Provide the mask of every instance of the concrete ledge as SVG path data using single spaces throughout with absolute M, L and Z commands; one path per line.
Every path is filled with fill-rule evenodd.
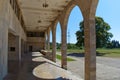
M 52 60 L 52 52 L 44 50 L 39 51 L 42 53 L 40 54 L 43 54 L 45 58 L 46 58 L 50 60 Z
M 51 61 L 43 57 L 38 57 L 31 59 L 36 62 L 36 61 L 39 62 L 45 62 L 43 64 L 36 66 L 33 70 L 34 77 L 35 76 L 41 78 L 45 80 L 83 80 L 83 79 L 78 77 L 71 72 L 67 70 L 62 69 L 58 64 Z

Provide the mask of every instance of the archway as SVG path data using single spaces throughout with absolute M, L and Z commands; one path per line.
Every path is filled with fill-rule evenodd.
M 75 5 L 77 6 L 73 6 L 69 14 L 69 16 L 67 26 L 67 57 L 73 59 L 73 61 L 71 60 L 73 62 L 68 62 L 67 65 L 68 65 L 68 69 L 77 75 L 80 75 L 83 79 L 84 77 L 84 47 L 82 46 L 78 47 L 80 46 L 76 46 L 77 41 L 76 34 L 77 31 L 80 30 L 80 22 L 83 21 L 83 17 L 80 9 L 79 6 Z M 75 65 L 77 66 L 72 66 Z M 77 15 L 74 15 L 75 14 Z
M 50 28 L 50 43 L 49 41 L 50 46 L 50 50 L 52 50 L 52 30 Z
M 57 46 L 56 47 L 58 51 L 61 49 L 61 26 L 59 21 L 56 26 L 56 44 Z

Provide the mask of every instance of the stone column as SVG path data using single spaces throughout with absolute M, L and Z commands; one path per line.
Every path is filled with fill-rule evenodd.
M 24 40 L 21 40 L 21 58 L 24 54 L 25 48 L 25 44 Z
M 47 33 L 47 49 L 49 52 L 50 48 L 50 30 L 48 30 Z
M 84 23 L 84 28 L 85 42 L 85 80 L 96 80 L 96 40 L 95 25 L 95 18 L 85 18 Z
M 52 29 L 52 59 L 55 63 L 56 61 L 56 26 L 53 26 Z
M 47 32 L 45 32 L 44 41 L 45 41 L 44 46 L 45 51 L 47 48 L 47 41 L 46 36 L 47 38 Z
M 62 36 L 61 34 L 62 41 L 61 39 L 62 42 L 60 43 L 62 43 L 61 48 L 61 55 L 62 57 L 61 66 L 63 69 L 67 69 L 67 38 L 66 40 L 67 36 L 67 30 L 65 26 L 62 26 L 61 32 Z
M 24 52 L 26 55 L 27 51 L 27 41 L 25 41 L 24 44 Z
M 20 36 L 16 36 L 16 52 L 18 60 L 17 58 L 17 60 L 21 61 L 21 37 Z

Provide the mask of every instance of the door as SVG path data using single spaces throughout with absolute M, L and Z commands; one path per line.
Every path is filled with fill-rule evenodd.
M 33 48 L 32 46 L 29 46 L 29 51 L 32 52 Z

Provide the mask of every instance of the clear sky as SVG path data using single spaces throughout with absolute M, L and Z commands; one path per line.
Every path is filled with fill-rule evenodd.
M 120 17 L 120 0 L 99 0 L 99 3 L 97 9 L 96 16 L 98 16 L 102 17 L 105 21 L 106 22 L 111 26 L 111 30 L 109 31 L 113 34 L 113 38 L 112 39 L 120 41 L 120 19 L 119 21 Z M 70 43 L 76 43 L 76 36 L 75 34 L 78 29 L 79 31 L 79 23 L 83 20 L 81 12 L 79 8 L 80 7 L 75 6 L 77 7 L 74 7 L 70 14 L 69 20 L 68 23 L 68 27 L 67 32 L 69 32 L 70 38 L 69 36 L 69 41 L 67 40 L 68 43 L 70 40 Z M 60 25 L 58 22 L 57 26 L 56 41 L 60 43 L 61 41 L 61 34 Z M 68 40 L 68 37 L 67 38 Z M 50 40 L 51 42 L 51 39 Z

